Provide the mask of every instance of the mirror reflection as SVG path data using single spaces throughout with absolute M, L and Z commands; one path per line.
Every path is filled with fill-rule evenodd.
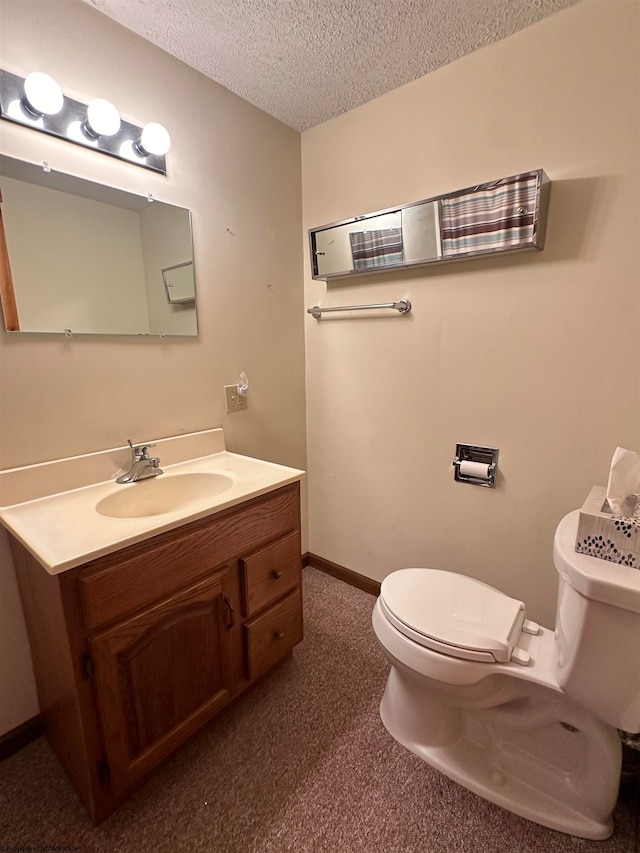
M 310 230 L 310 246 L 313 278 L 323 280 L 426 264 L 449 262 L 491 253 L 543 248 L 544 226 L 549 180 L 542 170 L 536 170 L 457 191 L 446 195 L 350 219 Z
M 191 211 L 130 193 L 0 156 L 0 181 L 4 243 L 0 233 L 0 250 L 3 254 L 0 287 L 6 329 L 17 331 L 115 335 L 197 335 Z
M 195 284 L 192 261 L 162 270 L 168 303 L 183 303 L 195 300 Z

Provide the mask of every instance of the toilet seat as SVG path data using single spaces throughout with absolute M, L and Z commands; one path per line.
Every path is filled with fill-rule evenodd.
M 405 636 L 421 645 L 449 656 L 474 661 L 490 663 L 513 661 L 525 665 L 529 663 L 529 654 L 517 645 L 522 632 L 537 634 L 538 626 L 526 620 L 524 604 L 481 582 L 459 574 L 434 569 L 410 568 L 392 572 L 382 583 L 379 601 L 382 611 L 391 624 Z

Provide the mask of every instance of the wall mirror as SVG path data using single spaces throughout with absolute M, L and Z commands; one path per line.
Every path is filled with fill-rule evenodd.
M 543 248 L 549 181 L 543 170 L 536 170 L 456 191 L 452 193 L 314 228 L 309 231 L 312 274 L 314 279 L 325 280 L 436 263 L 458 261 L 498 252 L 512 252 Z
M 196 336 L 197 325 L 191 215 L 189 210 L 102 185 L 0 155 L 0 188 L 2 195 L 0 227 L 0 294 L 7 331 L 78 334 Z

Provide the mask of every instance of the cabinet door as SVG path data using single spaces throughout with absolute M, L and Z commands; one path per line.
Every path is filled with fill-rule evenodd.
M 234 622 L 228 587 L 229 569 L 222 571 L 90 639 L 90 648 L 95 667 L 97 699 L 111 779 L 115 791 L 119 792 L 145 775 L 229 701 L 232 690 L 229 629 Z

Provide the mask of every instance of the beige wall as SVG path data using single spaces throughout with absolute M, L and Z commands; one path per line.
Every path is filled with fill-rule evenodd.
M 192 209 L 200 334 L 197 339 L 81 338 L 0 333 L 0 467 L 8 467 L 121 445 L 128 436 L 141 440 L 216 426 L 224 427 L 228 449 L 305 468 L 305 423 L 300 161 L 299 134 L 110 21 L 79 0 L 50 2 L 2 0 L 1 65 L 21 76 L 36 68 L 54 75 L 68 95 L 84 102 L 101 95 L 117 105 L 125 119 L 141 124 L 154 119 L 167 126 L 172 138 L 167 178 L 3 121 L 0 127 L 2 152 L 32 162 L 50 161 L 51 167 Z M 0 735 L 37 713 L 28 651 L 11 562 L 0 535 Z M 248 411 L 225 415 L 223 385 L 235 382 L 243 369 L 251 384 Z
M 325 284 L 312 281 L 305 249 L 306 305 L 349 305 L 409 298 L 414 305 L 411 316 L 306 319 L 306 333 L 310 551 L 376 580 L 402 566 L 439 567 L 471 575 L 525 601 L 531 617 L 553 627 L 557 584 L 551 556 L 552 537 L 559 518 L 582 503 L 592 485 L 605 483 L 612 454 L 617 444 L 640 450 L 639 316 L 638 3 L 631 2 L 585 2 L 303 134 L 303 208 L 305 229 L 531 169 L 544 168 L 552 180 L 547 246 L 543 252 Z M 457 440 L 500 448 L 500 484 L 496 491 L 454 483 L 451 464 Z

